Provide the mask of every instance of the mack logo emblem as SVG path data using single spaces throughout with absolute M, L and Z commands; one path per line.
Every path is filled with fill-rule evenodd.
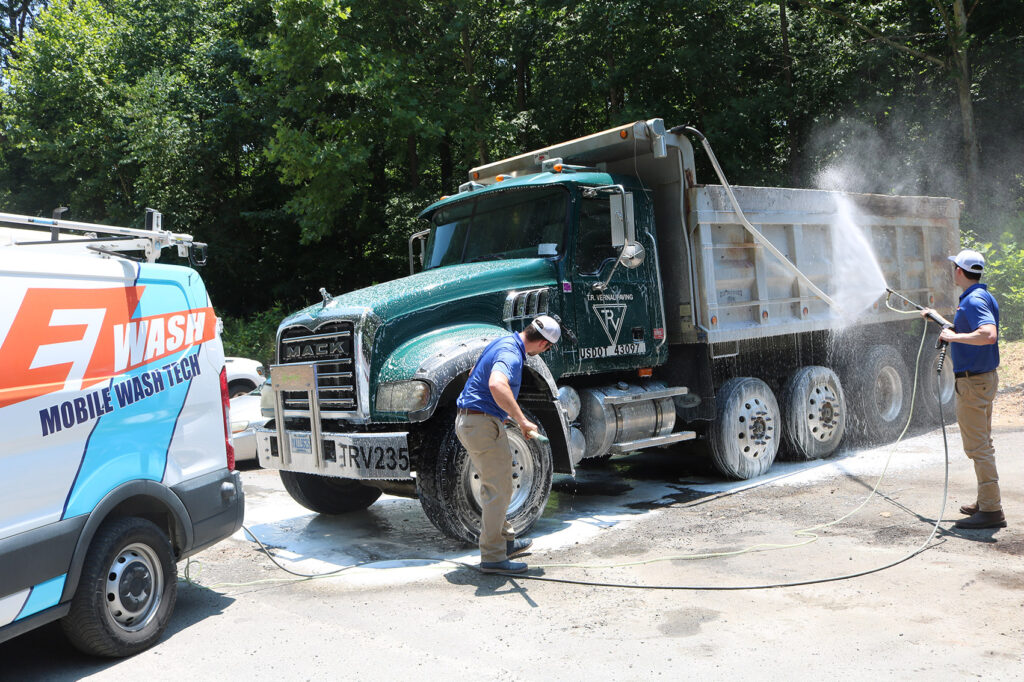
M 285 345 L 285 360 L 292 360 L 300 358 L 312 358 L 325 357 L 346 354 L 343 342 L 325 342 L 325 343 L 298 345 Z
M 592 306 L 593 311 L 600 322 L 612 346 L 617 345 L 617 341 L 621 330 L 627 305 L 625 304 L 601 304 Z

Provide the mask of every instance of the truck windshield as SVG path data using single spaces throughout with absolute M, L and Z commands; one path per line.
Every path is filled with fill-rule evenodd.
M 437 210 L 431 217 L 432 229 L 427 243 L 425 265 L 427 269 L 456 264 L 482 261 L 521 258 L 556 257 L 562 253 L 566 225 L 568 218 L 569 194 L 564 188 L 545 188 L 507 191 L 466 200 Z

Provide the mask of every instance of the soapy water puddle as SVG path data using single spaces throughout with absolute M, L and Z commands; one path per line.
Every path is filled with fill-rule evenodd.
M 829 459 L 807 462 L 775 462 L 768 475 L 745 481 L 723 481 L 706 462 L 680 448 L 639 452 L 615 458 L 603 467 L 578 469 L 576 478 L 556 475 L 546 511 L 529 534 L 535 541 L 526 562 L 545 563 L 544 554 L 587 542 L 611 528 L 622 529 L 666 507 L 697 505 L 723 494 L 735 493 L 761 486 L 812 486 L 845 476 L 878 476 L 889 460 L 888 473 L 942 465 L 943 449 L 939 431 L 906 438 L 894 452 L 891 444 L 870 449 L 842 451 Z M 257 469 L 241 472 L 246 494 L 245 525 L 290 569 L 304 573 L 323 573 L 366 562 L 374 563 L 345 571 L 343 580 L 350 585 L 383 585 L 430 580 L 459 567 L 446 561 L 476 564 L 480 556 L 475 548 L 444 537 L 427 519 L 417 500 L 384 495 L 367 510 L 341 516 L 320 516 L 298 505 L 285 492 L 275 471 Z M 254 544 L 243 529 L 232 536 L 239 541 Z

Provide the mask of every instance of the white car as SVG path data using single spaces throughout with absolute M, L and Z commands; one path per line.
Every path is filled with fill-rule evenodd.
M 233 398 L 246 394 L 261 386 L 265 379 L 263 364 L 255 360 L 237 357 L 225 357 L 229 395 Z
M 262 415 L 260 405 L 260 389 L 257 388 L 249 392 L 230 399 L 229 411 L 231 428 L 236 462 L 241 461 L 256 461 L 257 459 L 255 428 L 264 426 L 271 420 Z

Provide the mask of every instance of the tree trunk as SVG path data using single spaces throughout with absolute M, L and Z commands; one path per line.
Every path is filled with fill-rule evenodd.
M 796 101 L 793 77 L 793 59 L 790 47 L 789 36 L 789 27 L 786 0 L 778 0 L 780 19 L 780 26 L 783 55 L 783 73 L 786 92 L 786 122 L 788 147 L 787 162 L 790 185 L 794 187 L 799 186 L 800 178 L 800 166 L 798 156 L 798 140 L 797 121 L 798 117 L 795 111 Z
M 440 144 L 439 154 L 440 158 L 441 188 L 442 194 L 447 195 L 452 194 L 453 168 L 453 162 L 451 146 L 451 136 L 449 132 L 445 131 Z
M 419 185 L 418 160 L 417 141 L 415 135 L 411 134 L 407 136 L 407 152 L 408 180 L 409 188 L 415 190 Z
M 967 178 L 967 185 L 965 195 L 966 205 L 973 207 L 979 190 L 980 174 L 980 154 L 975 123 L 971 87 L 971 74 L 967 51 L 967 15 L 964 8 L 963 0 L 954 0 L 953 23 L 948 32 L 951 51 L 952 73 L 957 85 L 958 100 L 961 115 L 964 161 Z

